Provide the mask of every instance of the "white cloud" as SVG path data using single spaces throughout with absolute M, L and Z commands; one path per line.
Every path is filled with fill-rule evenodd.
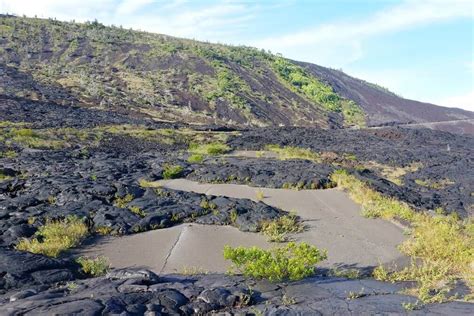
M 114 24 L 141 30 L 203 40 L 231 42 L 237 33 L 249 26 L 248 21 L 255 18 L 255 14 L 262 6 L 246 2 L 224 1 L 216 3 L 205 2 L 204 4 L 197 2 L 190 2 L 186 0 L 176 0 L 172 1 L 160 0 L 66 0 L 0 0 L 0 12 L 6 12 L 20 15 L 35 16 L 46 18 L 51 17 L 66 21 L 70 20 L 83 21 L 96 19 L 105 24 Z
M 406 1 L 378 12 L 362 20 L 347 22 L 337 22 L 320 25 L 315 27 L 278 36 L 266 38 L 251 43 L 258 47 L 272 50 L 294 58 L 301 58 L 301 51 L 311 52 L 312 57 L 308 54 L 303 54 L 305 60 L 318 63 L 329 64 L 341 66 L 363 56 L 359 54 L 353 54 L 349 48 L 356 47 L 363 47 L 362 42 L 368 38 L 402 30 L 425 24 L 462 17 L 470 17 L 474 15 L 472 1 Z M 337 53 L 342 50 L 347 56 L 344 61 Z M 331 57 L 329 52 L 336 52 L 336 56 Z
M 152 0 L 124 0 L 122 1 L 121 1 L 116 10 L 116 14 L 121 15 L 134 13 L 140 9 L 156 1 Z
M 452 96 L 442 99 L 434 103 L 441 105 L 449 107 L 456 107 L 460 108 L 474 112 L 474 90 L 464 94 Z

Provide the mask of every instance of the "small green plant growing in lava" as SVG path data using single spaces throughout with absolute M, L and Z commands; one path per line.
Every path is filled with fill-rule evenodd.
M 327 258 L 326 251 L 322 251 L 315 247 L 304 242 L 300 243 L 289 242 L 287 245 L 266 250 L 255 247 L 248 248 L 242 247 L 233 248 L 228 245 L 224 247 L 224 258 L 232 261 L 234 265 L 233 269 L 236 269 L 245 276 L 268 280 L 273 282 L 285 280 L 299 280 L 314 274 L 316 264 Z
M 101 276 L 106 274 L 110 266 L 107 258 L 102 256 L 95 258 L 80 257 L 75 261 L 81 266 L 81 270 L 88 275 L 96 277 Z

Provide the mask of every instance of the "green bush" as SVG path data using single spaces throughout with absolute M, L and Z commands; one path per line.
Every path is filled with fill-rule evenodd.
M 100 256 L 94 259 L 85 257 L 81 257 L 75 260 L 80 265 L 83 272 L 89 275 L 96 277 L 101 276 L 106 274 L 110 266 L 107 258 L 102 256 Z
M 168 164 L 164 166 L 163 171 L 163 178 L 166 179 L 173 179 L 178 178 L 181 176 L 184 169 L 182 166 L 178 165 L 170 165 Z
M 88 229 L 85 223 L 80 219 L 74 216 L 70 216 L 63 220 L 48 221 L 44 226 L 39 228 L 34 238 L 30 239 L 23 238 L 16 246 L 16 249 L 41 254 L 52 257 L 57 257 L 62 251 L 78 245 L 83 238 L 88 234 Z
M 322 251 L 315 247 L 303 242 L 298 244 L 290 241 L 286 246 L 265 250 L 255 247 L 248 248 L 242 247 L 233 248 L 229 246 L 224 246 L 224 258 L 233 262 L 235 268 L 240 272 L 246 276 L 263 279 L 267 279 L 273 282 L 285 280 L 299 280 L 314 274 L 316 264 L 321 261 L 327 258 L 326 251 Z

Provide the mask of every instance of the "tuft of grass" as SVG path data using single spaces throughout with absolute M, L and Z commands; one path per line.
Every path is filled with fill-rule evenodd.
M 187 160 L 190 163 L 202 163 L 202 162 L 204 158 L 205 157 L 201 154 L 193 154 L 189 156 Z
M 12 177 L 7 175 L 6 175 L 0 171 L 0 182 L 3 181 L 9 180 L 13 178 Z
M 278 145 L 268 145 L 264 148 L 267 150 L 273 152 L 277 154 L 280 160 L 285 160 L 296 159 L 309 160 L 315 162 L 321 162 L 320 154 L 316 153 L 309 149 L 291 146 L 286 146 L 282 147 Z
M 101 235 L 107 235 L 111 234 L 113 229 L 111 228 L 113 227 L 104 226 L 100 226 L 95 229 L 95 232 Z
M 362 205 L 363 209 L 374 217 L 380 217 L 386 219 L 400 218 L 409 222 L 411 227 L 411 237 L 399 246 L 400 251 L 411 258 L 411 264 L 400 271 L 388 271 L 382 266 L 374 269 L 374 277 L 380 280 L 391 281 L 417 281 L 417 286 L 413 291 L 423 303 L 442 302 L 448 299 L 446 296 L 450 289 L 450 285 L 457 280 L 464 280 L 472 289 L 474 285 L 473 275 L 474 263 L 474 224 L 472 219 L 463 221 L 453 215 L 440 215 L 432 216 L 425 212 L 416 212 L 405 203 L 384 196 L 380 193 L 373 190 L 366 184 L 344 170 L 333 172 L 332 179 L 340 187 L 348 191 L 352 199 Z
M 263 191 L 259 189 L 259 190 L 256 191 L 256 198 L 258 201 L 262 201 L 265 197 L 265 196 Z
M 348 294 L 347 299 L 349 300 L 353 300 L 359 298 L 364 297 L 368 294 L 365 294 L 364 289 L 363 287 L 359 292 L 350 291 Z
M 129 209 L 131 212 L 143 218 L 144 217 L 146 216 L 146 213 L 137 206 L 130 206 Z
M 230 213 L 230 218 L 231 224 L 235 224 L 238 218 L 238 212 L 234 209 L 232 209 Z
M 332 276 L 350 279 L 356 279 L 360 278 L 360 271 L 357 269 L 340 269 L 334 268 L 336 269 L 331 269 L 330 275 L 331 274 Z
M 267 237 L 269 241 L 274 242 L 285 242 L 289 240 L 289 234 L 302 232 L 304 228 L 302 224 L 298 220 L 297 216 L 293 214 L 285 215 L 277 219 L 269 221 L 264 221 L 260 223 L 260 232 Z
M 184 266 L 179 270 L 179 274 L 191 276 L 198 275 L 202 275 L 209 274 L 209 271 L 202 268 L 197 267 L 193 266 L 189 267 L 188 266 Z
M 143 179 L 139 179 L 138 182 L 141 187 L 146 188 L 161 188 L 162 186 L 160 182 L 156 181 L 150 181 Z
M 281 299 L 283 305 L 286 306 L 290 306 L 296 304 L 297 302 L 295 298 L 287 295 L 288 294 L 284 294 Z
M 228 245 L 224 247 L 224 258 L 233 262 L 233 267 L 246 276 L 261 279 L 267 279 L 272 282 L 287 280 L 299 280 L 314 274 L 316 264 L 327 258 L 326 252 L 304 242 L 298 243 L 291 242 L 284 246 L 273 248 L 269 250 L 265 250 L 255 247 L 246 248 L 242 247 L 233 248 Z
M 417 300 L 415 303 L 409 302 L 404 302 L 402 303 L 402 307 L 407 311 L 419 310 L 420 309 L 424 306 L 423 305 L 421 302 Z
M 62 220 L 58 220 L 48 221 L 45 225 L 40 227 L 36 233 L 34 238 L 30 239 L 22 238 L 15 248 L 18 250 L 41 254 L 52 257 L 57 257 L 61 252 L 78 245 L 81 241 L 88 233 L 88 229 L 85 223 L 80 219 L 74 216 L 70 216 Z
M 122 208 L 127 208 L 128 202 L 129 204 L 132 200 L 133 202 L 134 196 L 131 194 L 126 194 L 125 196 L 121 197 L 117 196 L 114 201 L 114 205 L 117 207 Z
M 166 164 L 163 168 L 163 178 L 166 179 L 173 179 L 178 178 L 181 176 L 184 169 L 182 166 L 178 165 L 174 165 Z
M 189 152 L 196 155 L 209 155 L 214 156 L 224 154 L 230 151 L 231 149 L 227 144 L 218 142 L 212 142 L 214 143 L 202 144 L 191 144 L 189 148 Z
M 81 270 L 85 273 L 91 276 L 96 277 L 100 276 L 105 275 L 110 267 L 110 266 L 109 262 L 107 258 L 102 256 L 95 258 L 80 257 L 75 261 L 81 266 Z

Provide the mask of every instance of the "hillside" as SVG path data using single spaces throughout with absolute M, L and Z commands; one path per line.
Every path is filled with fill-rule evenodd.
M 0 19 L 0 67 L 1 73 L 0 94 L 7 98 L 47 101 L 65 105 L 74 105 L 118 112 L 137 117 L 150 117 L 156 120 L 203 124 L 215 124 L 237 126 L 315 126 L 325 128 L 334 128 L 392 123 L 414 123 L 474 118 L 474 113 L 455 109 L 450 109 L 403 99 L 363 81 L 348 76 L 340 72 L 314 65 L 298 63 L 254 48 L 219 45 L 124 29 L 120 27 L 106 27 L 96 22 L 82 24 L 40 19 L 22 18 L 2 15 Z

